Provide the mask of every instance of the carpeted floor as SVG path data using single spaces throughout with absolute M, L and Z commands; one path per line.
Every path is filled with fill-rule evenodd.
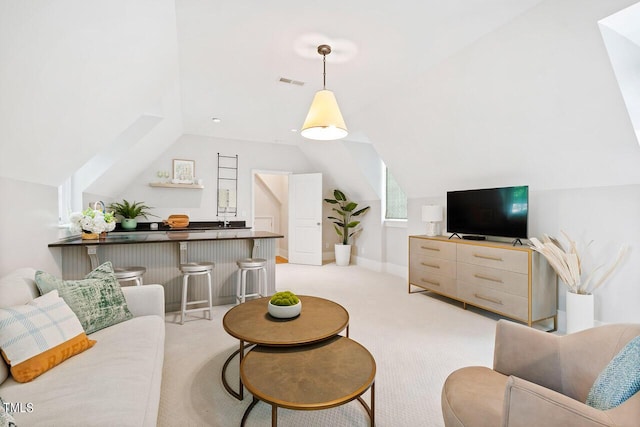
M 443 426 L 439 397 L 443 382 L 448 374 L 459 367 L 471 365 L 491 366 L 496 316 L 475 309 L 463 310 L 460 303 L 419 293 L 408 294 L 405 280 L 389 274 L 374 272 L 357 266 L 341 267 L 330 264 L 319 267 L 288 264 L 277 264 L 276 290 L 290 290 L 298 294 L 318 296 L 336 301 L 350 312 L 350 337 L 365 346 L 374 356 L 377 364 L 375 413 L 377 426 Z M 223 330 L 221 320 L 230 306 L 216 306 L 213 321 L 191 318 L 181 326 L 175 313 L 166 316 L 166 343 L 161 401 L 158 425 L 163 426 L 238 426 L 244 411 L 251 401 L 251 395 L 245 392 L 244 402 L 237 401 L 224 390 L 220 379 L 221 367 L 228 356 L 239 344 Z M 354 401 L 340 407 L 319 411 L 294 411 L 279 409 L 279 426 L 368 426 L 369 422 L 362 407 Z M 271 407 L 261 402 L 254 408 L 247 421 L 246 426 L 270 426 Z M 234 360 L 227 371 L 231 383 L 236 384 L 239 367 Z M 363 397 L 369 403 L 370 396 L 368 391 Z

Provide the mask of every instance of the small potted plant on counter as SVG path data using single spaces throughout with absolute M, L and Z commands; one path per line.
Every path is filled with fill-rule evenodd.
M 341 190 L 334 189 L 334 199 L 324 199 L 324 201 L 332 205 L 339 205 L 331 210 L 336 212 L 340 217 L 329 216 L 328 219 L 333 220 L 335 232 L 341 237 L 342 242 L 335 245 L 335 249 L 336 265 L 343 266 L 349 265 L 350 260 L 351 248 L 350 239 L 363 229 L 359 227 L 360 221 L 352 221 L 352 217 L 359 216 L 367 212 L 370 208 L 369 206 L 356 210 L 358 203 L 348 200 L 346 196 Z
M 298 316 L 301 311 L 302 303 L 296 295 L 289 291 L 283 291 L 274 293 L 273 295 L 268 303 L 268 311 L 270 315 L 276 318 L 292 318 Z
M 121 224 L 122 228 L 128 230 L 135 229 L 137 226 L 137 218 L 142 217 L 146 218 L 150 216 L 158 217 L 148 212 L 152 208 L 144 204 L 144 202 L 137 202 L 129 203 L 125 198 L 121 203 L 117 202 L 111 203 L 109 207 L 116 215 L 122 216 Z

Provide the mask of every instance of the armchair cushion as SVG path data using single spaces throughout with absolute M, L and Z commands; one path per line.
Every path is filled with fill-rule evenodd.
M 618 406 L 624 402 L 640 390 L 640 335 L 629 342 L 611 361 L 599 375 L 589 392 L 586 403 L 588 405 L 601 410 L 607 410 Z

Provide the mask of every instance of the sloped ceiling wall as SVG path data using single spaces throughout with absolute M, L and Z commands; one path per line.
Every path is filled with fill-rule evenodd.
M 410 198 L 441 196 L 448 190 L 507 185 L 528 184 L 533 190 L 614 185 L 640 183 L 640 152 L 598 28 L 599 20 L 629 5 L 631 1 L 570 0 L 561 2 L 549 0 L 534 8 L 445 61 L 416 80 L 396 87 L 386 93 L 384 100 L 360 112 L 357 119 L 367 121 L 367 135 Z
M 119 178 L 120 189 L 136 175 L 148 157 L 153 157 L 174 142 L 181 132 L 180 100 L 179 94 L 174 0 L 118 0 L 106 2 L 94 0 L 68 0 L 63 3 L 32 1 L 1 1 L 0 6 L 0 137 L 3 154 L 0 158 L 0 175 L 19 180 L 56 186 L 112 143 L 143 115 L 152 114 L 161 118 L 160 133 L 153 138 L 156 145 L 144 154 L 128 150 L 137 143 L 133 140 L 129 147 L 118 147 L 119 158 L 109 160 L 111 173 Z M 102 192 L 116 193 L 112 180 L 106 178 L 100 187 Z M 132 158 L 136 159 L 133 169 L 125 166 Z

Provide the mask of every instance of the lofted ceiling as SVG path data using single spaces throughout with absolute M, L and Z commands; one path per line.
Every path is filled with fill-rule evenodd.
M 184 132 L 224 138 L 293 144 L 303 140 L 299 132 L 314 93 L 322 87 L 322 56 L 315 51 L 318 44 L 330 44 L 333 51 L 327 58 L 327 88 L 334 91 L 350 131 L 349 140 L 368 143 L 367 130 L 350 118 L 398 85 L 405 86 L 424 71 L 539 3 L 541 0 L 474 0 L 389 2 L 361 0 L 344 1 L 330 0 L 319 3 L 302 2 L 298 0 L 216 2 L 208 0 L 176 0 L 177 28 Z M 279 82 L 281 77 L 303 82 L 303 86 Z M 214 123 L 212 117 L 220 118 L 222 122 Z

